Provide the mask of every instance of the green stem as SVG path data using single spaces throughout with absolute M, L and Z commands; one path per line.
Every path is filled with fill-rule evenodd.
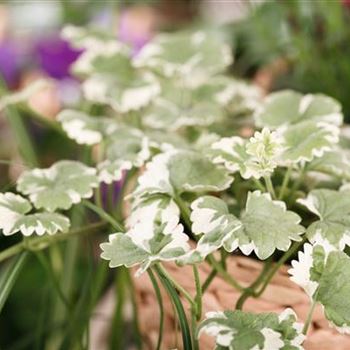
M 180 209 L 181 213 L 181 215 L 187 228 L 187 229 L 191 230 L 191 222 L 190 218 L 191 212 L 188 206 L 182 199 L 180 195 L 176 194 L 175 193 L 174 199 L 176 203 Z
M 125 344 L 123 334 L 125 330 L 124 325 L 125 327 L 123 314 L 125 303 L 125 271 L 123 267 L 117 270 L 117 275 L 115 284 L 116 286 L 116 292 L 117 303 L 115 309 L 114 316 L 112 321 L 112 325 L 111 329 L 113 330 L 110 341 L 110 349 L 124 349 Z
M 278 199 L 281 200 L 283 199 L 285 191 L 289 182 L 292 171 L 292 165 L 289 165 L 289 166 L 284 176 L 281 188 L 279 194 Z
M 313 313 L 317 304 L 317 301 L 315 300 L 317 295 L 317 290 L 315 295 L 309 311 L 302 331 L 303 334 L 306 335 L 309 327 L 312 321 L 312 319 Z
M 170 281 L 178 292 L 179 292 L 187 299 L 191 306 L 196 307 L 196 303 L 195 302 L 189 293 L 179 284 L 174 280 L 166 270 L 161 263 L 157 263 L 156 266 L 159 271 Z
M 196 265 L 193 265 L 193 270 L 195 283 L 196 291 L 195 301 L 196 305 L 196 319 L 198 322 L 201 318 L 202 314 L 202 291 L 199 273 Z
M 238 290 L 242 292 L 246 289 L 240 285 L 222 266 L 220 263 L 218 263 L 212 255 L 208 255 L 207 259 L 211 266 L 213 266 L 217 271 L 222 278 L 229 284 Z
M 276 195 L 274 189 L 271 179 L 271 177 L 269 176 L 265 176 L 264 178 L 266 186 L 267 189 L 273 199 L 276 199 Z
M 262 270 L 257 279 L 247 288 L 245 290 L 241 295 L 236 304 L 236 309 L 241 311 L 245 302 L 250 296 L 254 296 L 255 290 L 256 287 L 260 285 L 265 277 L 266 273 L 270 267 L 272 262 L 272 261 L 271 257 L 270 259 L 266 261 Z
M 160 289 L 155 276 L 154 275 L 152 270 L 148 269 L 147 271 L 155 292 L 159 307 L 160 316 L 159 321 L 159 328 L 158 339 L 157 343 L 156 350 L 160 350 L 162 341 L 164 322 L 164 308 L 161 294 Z
M 264 185 L 257 179 L 253 178 L 253 181 L 256 187 L 262 192 L 266 192 L 266 189 Z
M 300 186 L 303 182 L 306 174 L 306 170 L 305 165 L 301 167 L 299 176 L 297 180 L 298 181 L 295 181 L 291 189 L 291 195 L 288 197 L 290 197 L 298 190 Z
M 300 248 L 303 245 L 307 239 L 306 235 L 301 242 L 295 242 L 291 248 L 287 251 L 269 271 L 267 274 L 263 284 L 259 291 L 254 294 L 254 297 L 258 297 L 263 293 L 270 281 L 281 266 L 293 256 Z
M 130 288 L 130 298 L 132 306 L 133 312 L 133 321 L 134 335 L 135 335 L 134 339 L 138 349 L 142 349 L 142 340 L 139 325 L 139 320 L 138 307 L 135 295 L 135 289 L 134 285 L 133 280 L 130 274 L 130 270 L 126 270 L 126 277 L 128 284 Z
M 197 332 L 197 326 L 196 309 L 195 311 L 192 307 L 191 309 L 191 327 L 192 337 L 193 349 L 195 350 L 199 350 L 199 344 L 197 336 L 196 338 Z
M 115 229 L 119 232 L 124 232 L 125 230 L 122 224 L 120 223 L 104 210 L 100 207 L 96 205 L 89 201 L 85 200 L 83 202 L 84 207 L 85 206 L 96 213 L 96 214 L 100 216 L 100 218 L 106 221 L 112 225 L 114 229 Z
M 6 249 L 0 253 L 0 262 L 5 260 L 26 250 L 31 251 L 37 251 L 45 249 L 52 244 L 59 242 L 78 235 L 89 234 L 101 229 L 107 225 L 103 222 L 99 222 L 82 228 L 70 231 L 65 233 L 61 233 L 53 236 L 48 235 L 29 239 L 16 244 Z
M 217 270 L 214 268 L 204 282 L 202 286 L 202 294 L 204 294 L 207 289 L 217 274 Z

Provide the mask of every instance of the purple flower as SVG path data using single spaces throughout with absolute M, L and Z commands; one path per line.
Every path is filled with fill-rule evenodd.
M 0 43 L 0 72 L 5 81 L 10 88 L 13 88 L 18 83 L 19 71 L 18 48 L 14 44 L 14 43 L 9 40 L 5 40 Z
M 36 46 L 36 52 L 39 63 L 41 68 L 50 76 L 57 79 L 62 79 L 66 78 L 70 76 L 70 66 L 77 58 L 82 52 L 72 48 L 67 41 L 64 40 L 57 35 L 53 35 L 40 40 Z
M 103 207 L 106 208 L 108 207 L 108 203 L 113 205 L 113 207 L 117 204 L 122 186 L 123 186 L 124 179 L 121 180 L 117 182 L 114 182 L 110 185 L 103 183 L 100 185 L 100 189 L 102 198 Z M 112 195 L 109 199 L 109 191 L 112 191 Z M 113 203 L 109 203 L 109 202 L 110 198 Z

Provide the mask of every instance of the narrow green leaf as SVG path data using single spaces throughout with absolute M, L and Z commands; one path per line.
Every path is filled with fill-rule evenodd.
M 27 252 L 24 252 L 17 257 L 16 257 L 10 265 L 6 267 L 5 271 L 2 272 L 0 282 L 0 314 L 10 293 L 18 277 L 20 272 L 24 265 L 28 254 Z

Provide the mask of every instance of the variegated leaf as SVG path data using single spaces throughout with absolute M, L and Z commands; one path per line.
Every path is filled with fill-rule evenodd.
M 0 193 L 0 229 L 2 230 L 3 234 L 7 236 L 20 232 L 25 236 L 29 236 L 33 234 L 42 235 L 46 233 L 51 235 L 60 232 L 66 232 L 69 228 L 70 224 L 69 219 L 62 215 L 57 213 L 39 212 L 31 213 L 32 207 L 29 201 L 21 196 L 8 192 L 6 193 Z
M 309 120 L 287 127 L 283 133 L 285 150 L 281 156 L 281 161 L 285 163 L 291 163 L 310 162 L 315 158 L 322 157 L 327 152 L 332 150 L 339 140 L 339 127 L 326 123 Z
M 98 164 L 98 175 L 100 180 L 106 183 L 110 183 L 114 181 L 119 181 L 122 177 L 124 170 L 129 170 L 133 167 L 141 167 L 150 158 L 151 154 L 149 140 L 144 134 L 137 129 L 126 127 L 120 127 L 112 133 L 105 141 L 106 155 L 106 160 Z
M 179 32 L 175 34 L 162 34 L 158 35 L 149 43 L 145 45 L 134 61 L 135 66 L 140 67 L 148 67 L 168 77 L 180 74 L 185 77 L 190 75 L 192 79 L 200 78 L 202 82 L 203 76 L 212 75 L 224 70 L 228 65 L 232 63 L 232 57 L 229 46 L 223 43 L 218 37 L 211 33 L 199 31 L 194 33 L 184 32 Z
M 199 337 L 203 332 L 215 338 L 216 345 L 216 349 L 227 350 L 303 350 L 302 344 L 305 338 L 302 332 L 302 324 L 298 323 L 296 315 L 292 309 L 287 309 L 279 315 L 272 313 L 265 313 L 257 314 L 235 310 L 237 311 L 208 312 L 205 319 L 199 326 Z
M 98 179 L 96 175 L 96 170 L 76 161 L 59 161 L 51 166 L 50 168 L 29 170 L 22 173 L 17 182 L 17 189 L 22 193 L 29 196 L 30 199 L 38 209 L 43 208 L 51 212 L 60 209 L 69 209 L 72 205 L 80 202 L 82 198 L 90 198 L 93 194 L 93 189 L 98 186 Z
M 61 34 L 64 39 L 70 42 L 71 45 L 77 48 L 82 49 L 86 49 L 91 51 L 110 45 L 119 45 L 120 51 L 126 54 L 130 51 L 126 45 L 117 41 L 114 35 L 96 28 L 91 28 L 81 27 L 70 25 L 66 25 L 63 29 Z M 101 52 L 104 50 L 100 50 Z
M 232 173 L 239 171 L 242 177 L 246 179 L 253 177 L 257 179 L 266 176 L 270 176 L 276 167 L 283 149 L 282 145 L 283 139 L 275 132 L 270 132 L 266 127 L 260 132 L 255 132 L 254 136 L 248 141 L 236 136 L 229 138 L 223 138 L 220 140 L 213 143 L 209 152 L 209 155 L 215 164 L 222 164 Z
M 110 261 L 110 267 L 115 267 L 123 265 L 128 267 L 136 265 L 141 265 L 137 273 L 138 275 L 142 273 L 152 264 L 159 261 L 168 261 L 175 260 L 183 255 L 189 250 L 188 237 L 183 231 L 183 226 L 179 223 L 180 219 L 180 212 L 174 201 L 165 195 L 150 198 L 140 203 L 132 212 L 128 220 L 128 231 L 125 233 L 118 233 L 110 235 L 108 243 L 100 244 L 103 251 L 101 255 L 102 258 Z
M 322 157 L 316 158 L 311 161 L 307 166 L 307 171 L 314 171 L 338 177 L 341 179 L 345 179 L 350 182 L 350 155 L 349 151 L 342 149 L 338 147 L 334 147 L 334 149 L 328 152 L 324 153 Z
M 318 189 L 310 191 L 306 199 L 299 199 L 298 202 L 305 206 L 313 213 L 317 215 L 319 219 L 310 225 L 307 230 L 308 238 L 313 242 L 317 241 L 320 236 L 330 244 L 341 250 L 345 249 L 345 245 L 350 245 L 350 196 L 348 191 L 338 191 L 326 189 Z
M 159 84 L 153 75 L 146 73 L 135 73 L 124 79 L 116 74 L 102 74 L 94 74 L 85 81 L 82 86 L 85 98 L 90 101 L 97 103 L 105 104 L 109 105 L 118 112 L 122 113 L 137 110 L 148 105 L 154 97 L 158 95 L 160 91 L 160 87 Z
M 192 231 L 195 235 L 199 235 L 203 234 L 199 240 L 195 249 L 190 252 L 179 261 L 180 264 L 196 263 L 204 259 L 208 255 L 220 248 L 224 247 L 227 251 L 231 252 L 238 247 L 239 236 L 235 234 L 242 225 L 242 224 L 234 215 L 230 213 L 226 204 L 223 200 L 213 196 L 203 196 L 194 201 L 191 205 L 192 213 L 191 212 Z
M 100 117 L 96 117 L 90 116 L 80 111 L 72 110 L 66 109 L 68 110 L 64 110 L 57 115 L 57 119 L 62 125 L 63 129 L 71 139 L 75 140 L 79 144 L 93 145 L 99 143 L 106 137 L 114 132 L 118 127 L 118 123 L 110 118 Z
M 276 249 L 284 251 L 288 250 L 292 241 L 301 241 L 301 236 L 305 230 L 300 224 L 301 218 L 294 212 L 287 210 L 285 203 L 281 201 L 272 200 L 270 194 L 258 191 L 253 192 L 249 192 L 245 209 L 240 218 L 242 225 L 237 232 L 239 239 L 239 247 L 244 254 L 249 255 L 253 250 L 260 259 L 266 259 L 273 254 Z
M 161 84 L 161 94 L 157 97 L 146 111 L 143 120 L 146 125 L 154 129 L 165 129 L 171 131 L 177 130 L 183 127 L 190 126 L 206 126 L 222 120 L 224 116 L 224 110 L 221 104 L 215 99 L 215 95 L 211 90 L 204 85 L 192 88 L 186 86 L 180 81 L 174 79 L 172 80 L 163 80 Z
M 146 165 L 146 171 L 139 178 L 137 187 L 134 195 L 139 196 L 144 194 L 165 193 L 172 195 L 175 193 L 192 192 L 221 191 L 229 187 L 233 180 L 226 169 L 216 166 L 205 157 L 199 153 L 187 151 L 179 151 L 171 150 L 165 153 L 161 154 L 154 157 L 151 162 Z
M 298 260 L 292 261 L 292 269 L 288 270 L 291 275 L 291 280 L 301 286 L 311 298 L 323 306 L 325 315 L 331 325 L 335 327 L 339 332 L 350 334 L 350 258 L 344 253 L 336 249 L 326 241 L 319 240 L 313 245 L 308 243 L 304 245 L 304 252 L 299 252 Z
M 297 92 L 290 90 L 286 90 L 270 94 L 266 98 L 263 105 L 257 112 L 255 116 L 257 125 L 275 128 L 284 125 L 298 123 L 307 120 L 312 120 L 316 122 L 324 122 L 339 126 L 342 125 L 343 117 L 341 110 L 341 106 L 338 101 L 328 96 L 320 94 L 311 94 L 303 95 Z

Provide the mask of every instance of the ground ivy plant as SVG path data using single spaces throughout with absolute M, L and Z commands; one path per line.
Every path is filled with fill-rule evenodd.
M 99 223 L 70 231 L 71 207 L 85 207 L 95 213 L 108 228 L 110 234 L 100 246 L 101 258 L 108 261 L 110 268 L 128 267 L 137 276 L 147 272 L 157 294 L 161 315 L 163 310 L 158 284 L 163 285 L 173 302 L 179 321 L 184 349 L 199 349 L 199 337 L 205 333 L 215 338 L 216 349 L 255 350 L 302 349 L 315 305 L 321 304 L 328 322 L 342 333 L 350 333 L 350 259 L 348 255 L 350 242 L 350 169 L 349 134 L 343 126 L 341 107 L 333 98 L 319 94 L 302 94 L 291 90 L 272 93 L 264 97 L 259 89 L 245 82 L 233 78 L 229 73 L 233 60 L 230 49 L 218 32 L 190 31 L 157 35 L 133 58 L 128 47 L 107 33 L 71 26 L 64 29 L 62 35 L 83 52 L 71 69 L 82 80 L 83 108 L 62 110 L 56 118 L 55 127 L 80 146 L 88 156 L 80 159 L 61 160 L 44 169 L 37 167 L 25 170 L 19 177 L 13 192 L 0 193 L 0 228 L 4 236 L 23 234 L 23 240 L 0 253 L 0 262 L 25 250 L 37 252 L 56 242 L 76 235 L 96 232 Z M 293 310 L 288 309 L 280 314 L 243 312 L 245 300 L 261 296 L 280 265 L 291 262 L 290 279 L 301 286 L 310 298 L 310 312 L 304 325 L 300 324 Z M 209 285 L 214 282 L 217 275 L 242 293 L 238 301 L 230 310 L 214 310 L 203 315 L 202 302 Z M 251 286 L 243 286 L 226 271 L 226 258 L 233 254 L 242 254 L 259 260 L 264 267 L 261 274 Z M 167 272 L 167 262 L 192 266 L 196 294 L 192 295 Z M 28 92 L 4 96 L 0 105 L 7 108 L 26 104 Z M 199 264 L 210 264 L 212 271 L 205 281 L 200 281 L 198 269 Z M 162 349 L 163 324 L 161 320 L 157 349 Z M 116 183 L 121 184 L 117 202 L 113 201 Z M 107 188 L 108 200 L 101 194 Z

